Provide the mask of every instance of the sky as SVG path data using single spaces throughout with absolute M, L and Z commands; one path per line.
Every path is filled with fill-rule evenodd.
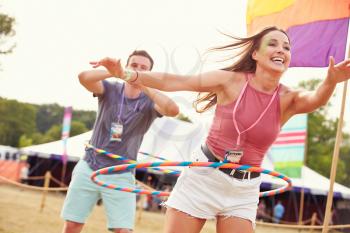
M 207 48 L 224 44 L 229 40 L 219 32 L 223 32 L 238 36 L 246 36 L 245 19 L 246 1 L 221 0 L 217 1 L 183 0 L 130 0 L 126 1 L 116 0 L 21 0 L 0 0 L 0 12 L 8 14 L 16 19 L 15 27 L 16 35 L 7 39 L 7 45 L 17 44 L 12 54 L 0 57 L 0 96 L 10 99 L 37 104 L 57 103 L 63 106 L 71 106 L 75 109 L 88 110 L 97 110 L 97 102 L 78 82 L 77 76 L 81 71 L 91 69 L 89 61 L 101 59 L 106 56 L 120 58 L 124 64 L 129 53 L 136 49 L 146 49 L 155 60 L 154 71 L 161 71 L 185 74 L 193 74 L 224 66 L 214 61 L 219 59 L 218 55 L 212 55 L 208 58 L 203 55 Z M 290 68 L 282 79 L 282 83 L 294 87 L 301 81 L 310 78 L 325 78 L 326 69 L 304 68 Z M 201 119 L 206 118 L 196 114 L 191 106 L 196 94 L 177 92 L 169 94 L 180 106 L 182 112 L 194 119 Z M 337 85 L 336 96 L 332 101 L 334 106 L 330 112 L 332 117 L 338 116 L 340 111 L 341 94 L 343 85 Z M 345 119 L 349 119 L 349 107 L 345 114 Z M 206 115 L 211 117 L 212 112 Z

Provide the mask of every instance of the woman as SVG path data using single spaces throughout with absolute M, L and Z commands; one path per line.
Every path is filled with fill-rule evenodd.
M 94 67 L 103 66 L 114 76 L 136 84 L 140 84 L 164 91 L 183 91 L 208 92 L 210 93 L 197 99 L 196 104 L 197 111 L 202 112 L 216 105 L 215 115 L 206 142 L 199 151 L 193 154 L 192 159 L 199 161 L 226 161 L 255 166 L 260 166 L 266 152 L 276 138 L 282 125 L 295 114 L 311 112 L 327 103 L 337 84 L 350 78 L 349 59 L 334 66 L 334 60 L 331 56 L 327 77 L 315 91 L 307 91 L 293 90 L 279 83 L 283 73 L 287 70 L 291 60 L 290 43 L 288 36 L 285 32 L 275 27 L 269 27 L 257 34 L 247 38 L 236 38 L 233 44 L 217 48 L 217 50 L 234 49 L 241 49 L 237 56 L 234 64 L 222 70 L 217 70 L 197 75 L 186 76 L 163 73 L 123 71 L 119 60 L 107 58 L 91 63 Z M 229 169 L 197 168 L 188 168 L 183 172 L 166 203 L 167 207 L 165 232 L 186 232 L 191 233 L 200 232 L 206 220 L 216 218 L 217 222 L 217 232 L 222 233 L 254 232 L 260 182 L 260 174 L 236 171 Z M 199 108 L 199 104 L 207 103 L 203 108 Z

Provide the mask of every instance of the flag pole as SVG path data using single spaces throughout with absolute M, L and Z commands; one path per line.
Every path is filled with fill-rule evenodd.
M 348 81 L 345 81 L 343 85 L 343 92 L 341 106 L 341 110 L 338 123 L 335 144 L 333 154 L 331 169 L 330 176 L 330 184 L 327 199 L 324 219 L 322 233 L 328 233 L 329 229 L 329 223 L 331 219 L 332 215 L 332 211 L 331 209 L 333 202 L 333 196 L 334 192 L 333 191 L 335 180 L 338 161 L 339 157 L 340 145 L 342 141 L 342 134 L 343 122 L 345 106 L 347 91 L 347 87 Z M 348 44 L 347 52 L 347 57 L 350 58 L 350 54 L 349 43 Z M 348 30 L 348 35 L 349 33 L 349 28 Z M 349 36 L 348 39 L 349 41 Z
M 298 220 L 298 224 L 301 225 L 303 224 L 303 220 L 304 204 L 305 194 L 304 181 L 303 183 L 302 181 L 302 186 L 300 194 L 299 212 Z M 304 152 L 304 156 L 303 163 L 301 169 L 301 180 L 303 181 L 303 168 L 306 164 L 307 159 L 308 141 L 308 130 L 309 130 L 307 126 L 306 127 L 306 131 Z M 307 114 L 307 123 L 309 118 Z
M 331 216 L 331 209 L 333 201 L 333 189 L 335 181 L 337 167 L 339 155 L 340 146 L 342 139 L 342 134 L 343 120 L 345 103 L 346 99 L 347 87 L 347 81 L 345 81 L 344 84 L 343 89 L 343 93 L 341 109 L 336 136 L 336 138 L 333 155 L 331 170 L 330 175 L 330 182 L 329 191 L 328 193 L 324 220 L 322 233 L 328 233 L 328 227 Z

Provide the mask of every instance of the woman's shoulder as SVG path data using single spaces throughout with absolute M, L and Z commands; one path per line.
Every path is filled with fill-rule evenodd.
M 214 75 L 218 76 L 219 77 L 229 79 L 233 81 L 234 82 L 241 82 L 246 80 L 249 74 L 247 73 L 231 71 L 220 69 L 222 70 L 218 70 L 212 71 Z
M 287 86 L 283 84 L 281 84 L 279 93 L 280 93 L 281 96 L 294 96 L 299 94 L 299 93 L 303 91 L 301 88 L 294 88 Z

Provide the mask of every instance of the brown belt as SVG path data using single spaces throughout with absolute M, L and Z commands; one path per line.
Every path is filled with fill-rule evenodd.
M 250 172 L 243 170 L 238 170 L 227 168 L 219 168 L 219 170 L 228 175 L 231 177 L 238 179 L 249 179 L 256 178 L 260 176 L 260 173 L 256 172 Z M 208 159 L 208 162 L 220 162 L 220 160 L 216 158 L 208 148 L 206 144 L 201 145 L 201 149 L 204 154 Z

